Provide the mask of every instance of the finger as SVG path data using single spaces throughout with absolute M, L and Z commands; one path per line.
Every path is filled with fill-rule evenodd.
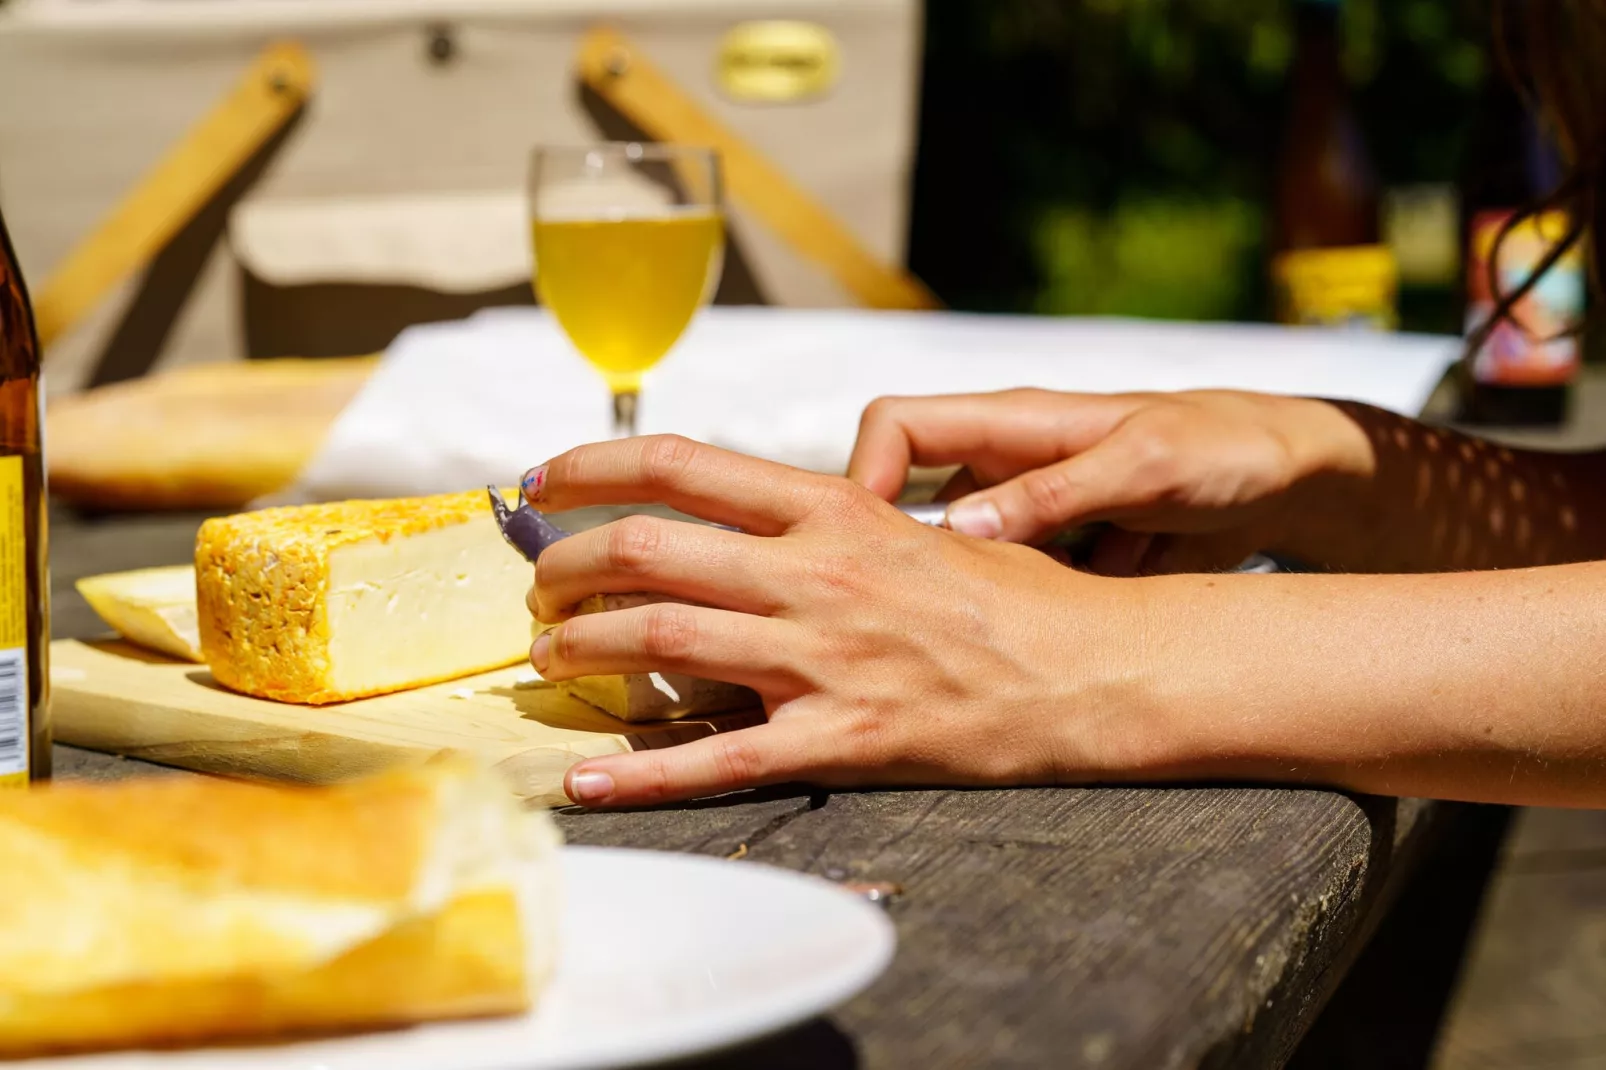
M 672 435 L 658 435 L 595 443 L 573 449 L 528 472 L 521 483 L 526 499 L 545 510 L 558 511 L 601 505 L 660 503 L 687 514 L 761 535 L 778 535 L 814 512 L 829 493 L 829 478 Z
M 1057 463 L 1034 469 L 952 503 L 946 518 L 951 529 L 974 537 L 1033 543 L 1067 527 L 1103 521 L 1129 519 L 1151 513 L 1163 505 L 1162 495 L 1171 488 L 1171 477 L 1164 462 L 1165 452 L 1138 434 L 1116 434 L 1083 453 Z
M 571 768 L 565 776 L 565 793 L 577 804 L 594 807 L 643 806 L 707 796 L 737 790 L 802 780 L 826 764 L 830 736 L 808 718 L 795 718 L 719 734 L 676 746 L 588 760 Z
M 640 515 L 627 517 L 554 543 L 537 560 L 529 608 L 538 621 L 557 622 L 585 598 L 598 594 L 641 592 L 659 594 L 745 613 L 768 615 L 784 605 L 773 542 L 748 535 L 675 520 Z
M 531 647 L 531 662 L 546 680 L 557 681 L 582 677 L 660 672 L 677 673 L 749 687 L 784 701 L 794 696 L 801 675 L 794 668 L 799 643 L 795 624 L 784 621 L 675 602 L 663 602 L 631 608 L 576 616 L 539 637 Z
M 935 466 L 963 463 L 991 482 L 1029 468 L 1038 467 L 1086 449 L 1103 438 L 1142 402 L 1137 396 L 1078 395 L 1034 390 L 1012 390 L 994 393 L 878 399 L 865 409 L 849 467 L 848 477 L 888 500 L 902 491 L 911 464 Z

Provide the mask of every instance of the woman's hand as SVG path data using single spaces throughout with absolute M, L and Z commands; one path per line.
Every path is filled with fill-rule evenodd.
M 1029 543 L 1069 527 L 1101 521 L 1113 522 L 1092 553 L 1091 569 L 1110 575 L 1227 569 L 1258 550 L 1300 552 L 1303 533 L 1317 527 L 1325 541 L 1347 534 L 1334 529 L 1361 514 L 1343 503 L 1364 493 L 1376 463 L 1367 433 L 1338 406 L 1317 400 L 1225 391 L 1162 394 L 1082 395 L 1015 389 L 995 394 L 881 399 L 866 409 L 848 475 L 889 501 L 902 492 L 910 465 L 964 466 L 940 497 L 951 502 L 948 524 L 958 531 L 982 538 Z
M 532 647 L 532 663 L 548 680 L 662 670 L 749 686 L 761 694 L 770 722 L 676 747 L 589 761 L 571 771 L 565 786 L 572 799 L 590 805 L 640 805 L 798 779 L 822 784 L 911 783 L 963 785 L 1040 783 L 1143 767 L 1143 717 L 1120 717 L 1150 666 L 1143 649 L 1149 626 L 1144 584 L 1085 577 L 1024 546 L 979 540 L 917 524 L 857 485 L 667 436 L 581 446 L 524 480 L 532 503 L 549 510 L 654 501 L 745 533 L 639 515 L 564 539 L 539 557 L 530 602 L 541 622 L 563 621 Z M 572 607 L 592 594 L 652 592 L 687 601 L 575 616 Z

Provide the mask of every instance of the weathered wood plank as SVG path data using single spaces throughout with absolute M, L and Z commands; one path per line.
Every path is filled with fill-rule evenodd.
M 750 848 L 749 859 L 842 879 L 897 882 L 905 892 L 891 907 L 902 937 L 898 959 L 882 981 L 831 1019 L 839 1032 L 858 1039 L 856 1058 L 868 1067 L 1039 1065 L 1142 1068 L 1276 1065 L 1318 1007 L 1321 975 L 1362 928 L 1363 913 L 1386 876 L 1397 833 L 1392 802 L 1375 808 L 1389 819 L 1373 821 L 1355 801 L 1320 791 L 1181 789 L 837 794 L 822 808 L 794 816 Z M 648 818 L 634 833 L 665 833 Z M 601 815 L 576 815 L 579 826 Z

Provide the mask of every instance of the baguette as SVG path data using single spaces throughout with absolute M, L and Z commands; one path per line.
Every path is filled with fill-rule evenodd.
M 439 1019 L 520 1013 L 529 1008 L 555 963 L 557 831 L 544 812 L 524 812 L 496 778 L 467 763 L 446 761 L 329 788 L 274 787 L 213 779 L 146 778 L 110 784 L 67 784 L 0 796 L 0 1056 L 281 1037 L 306 1032 L 350 1031 Z

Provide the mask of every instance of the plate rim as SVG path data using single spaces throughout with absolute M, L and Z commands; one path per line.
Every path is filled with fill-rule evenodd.
M 799 1001 L 791 1008 L 767 1013 L 763 1025 L 743 1029 L 738 1036 L 724 1033 L 716 1039 L 707 1035 L 714 1030 L 703 1030 L 699 1036 L 685 1036 L 675 1045 L 655 1045 L 623 1060 L 579 1061 L 546 1064 L 539 1070 L 603 1070 L 607 1068 L 655 1065 L 730 1050 L 773 1036 L 832 1011 L 865 990 L 886 972 L 896 956 L 898 943 L 896 926 L 884 909 L 855 896 L 823 876 L 755 859 L 734 860 L 714 855 L 664 849 L 564 843 L 560 848 L 560 856 L 627 858 L 643 864 L 752 872 L 763 874 L 759 879 L 792 883 L 814 891 L 842 896 L 842 906 L 866 920 L 874 934 L 875 945 L 856 969 L 832 978 L 832 983 L 819 985 L 808 1001 Z M 505 1070 L 525 1070 L 512 1064 Z

